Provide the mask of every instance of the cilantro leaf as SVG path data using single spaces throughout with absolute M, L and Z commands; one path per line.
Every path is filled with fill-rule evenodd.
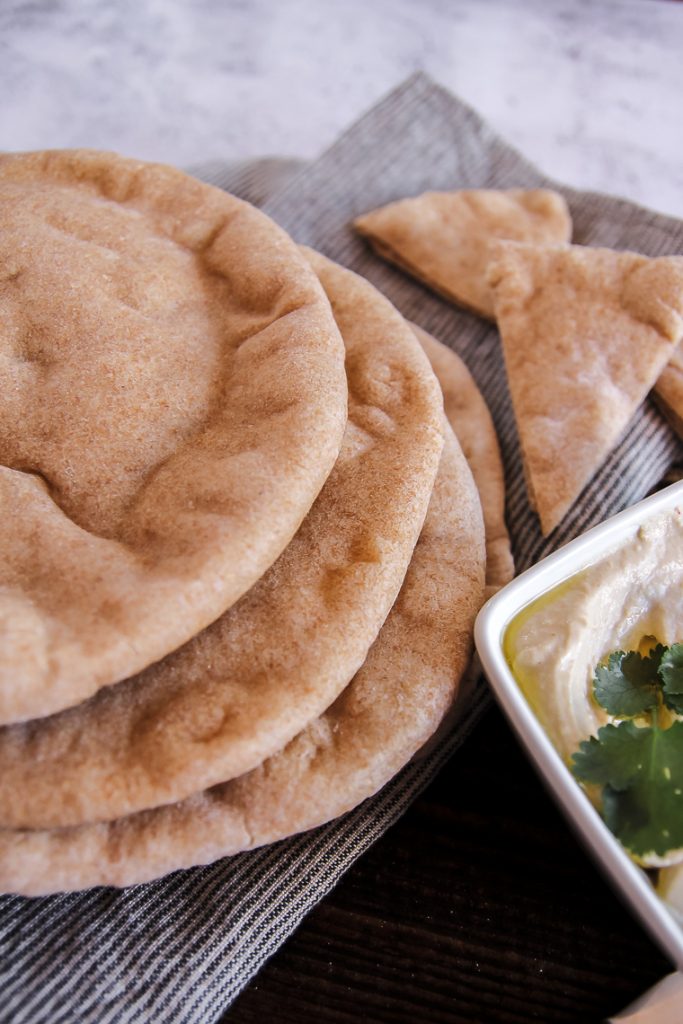
M 662 654 L 659 669 L 659 674 L 663 682 L 664 703 L 671 709 L 678 714 L 683 713 L 683 644 L 679 643 L 666 648 Z
M 632 722 L 626 720 L 617 726 L 609 725 L 599 729 L 597 736 L 583 742 L 574 757 L 573 772 L 581 781 L 604 784 L 602 813 L 607 825 L 627 849 L 640 856 L 653 852 L 659 856 L 683 846 L 683 722 L 675 722 L 669 729 L 639 728 Z
M 609 713 L 617 717 L 633 717 L 657 706 L 657 697 L 661 684 L 657 674 L 657 667 L 661 656 L 658 648 L 651 655 L 644 657 L 634 651 L 627 652 L 619 651 L 610 654 L 606 665 L 599 665 L 596 669 L 593 684 L 593 692 L 598 703 Z
M 658 643 L 650 649 L 647 658 L 652 666 L 653 675 L 659 672 L 659 670 L 662 658 L 668 648 L 660 643 Z
M 617 726 L 609 724 L 599 729 L 596 737 L 591 736 L 588 740 L 581 742 L 578 752 L 574 752 L 572 770 L 576 778 L 584 782 L 602 785 L 610 784 L 616 789 L 623 789 L 628 786 L 634 774 L 633 741 L 640 733 L 650 731 L 645 729 L 639 729 L 631 722 L 622 722 Z

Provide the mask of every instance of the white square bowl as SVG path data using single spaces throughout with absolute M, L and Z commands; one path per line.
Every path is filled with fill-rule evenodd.
M 652 516 L 683 504 L 683 481 L 670 486 L 597 526 L 552 554 L 519 576 L 490 599 L 480 612 L 475 625 L 475 643 L 485 672 L 499 702 L 547 786 L 574 828 L 608 877 L 654 939 L 679 969 L 683 969 L 683 926 L 656 893 L 646 875 L 631 859 L 607 827 L 558 753 L 528 703 L 505 658 L 503 644 L 507 628 L 518 613 L 538 597 L 602 558 L 636 534 L 640 526 Z

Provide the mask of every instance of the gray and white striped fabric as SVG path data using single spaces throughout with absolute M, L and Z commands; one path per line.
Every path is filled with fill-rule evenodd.
M 490 700 L 482 679 L 474 681 L 449 732 L 378 794 L 344 818 L 289 841 L 122 891 L 106 889 L 40 899 L 0 898 L 0 1021 L 15 1024 L 94 1022 L 209 1022 L 217 1020 L 251 977 L 362 852 L 396 820 L 468 734 Z M 509 500 L 508 514 L 518 568 L 524 568 L 581 531 L 645 495 L 681 455 L 681 446 L 649 401 L 637 414 L 621 443 L 557 531 L 544 541 L 529 509 L 496 329 L 477 318 L 458 310 L 376 258 L 348 226 L 355 215 L 395 199 L 430 189 L 551 185 L 563 191 L 571 206 L 577 243 L 633 249 L 652 256 L 683 251 L 683 223 L 617 199 L 565 189 L 548 180 L 493 134 L 472 110 L 419 73 L 407 81 L 355 124 L 316 162 L 307 166 L 269 161 L 246 167 L 205 166 L 195 173 L 259 203 L 296 238 L 370 278 L 408 316 L 458 351 L 472 370 L 493 412 L 504 452 Z

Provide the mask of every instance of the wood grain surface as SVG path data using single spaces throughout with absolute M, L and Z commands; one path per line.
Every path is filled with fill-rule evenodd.
M 533 771 L 498 709 L 492 707 L 471 737 L 400 822 L 366 853 L 262 970 L 223 1019 L 231 1024 L 355 1024 L 359 1022 L 517 1024 L 528 1022 L 598 1022 L 620 1010 L 672 968 L 620 902 L 574 838 Z

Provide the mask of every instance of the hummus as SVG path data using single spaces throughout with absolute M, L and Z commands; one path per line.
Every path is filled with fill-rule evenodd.
M 613 719 L 592 698 L 592 682 L 596 666 L 614 650 L 642 650 L 658 642 L 668 645 L 683 641 L 683 509 L 677 508 L 648 519 L 633 538 L 535 601 L 515 617 L 506 632 L 504 643 L 506 658 L 524 694 L 562 757 L 568 762 L 581 743 Z

